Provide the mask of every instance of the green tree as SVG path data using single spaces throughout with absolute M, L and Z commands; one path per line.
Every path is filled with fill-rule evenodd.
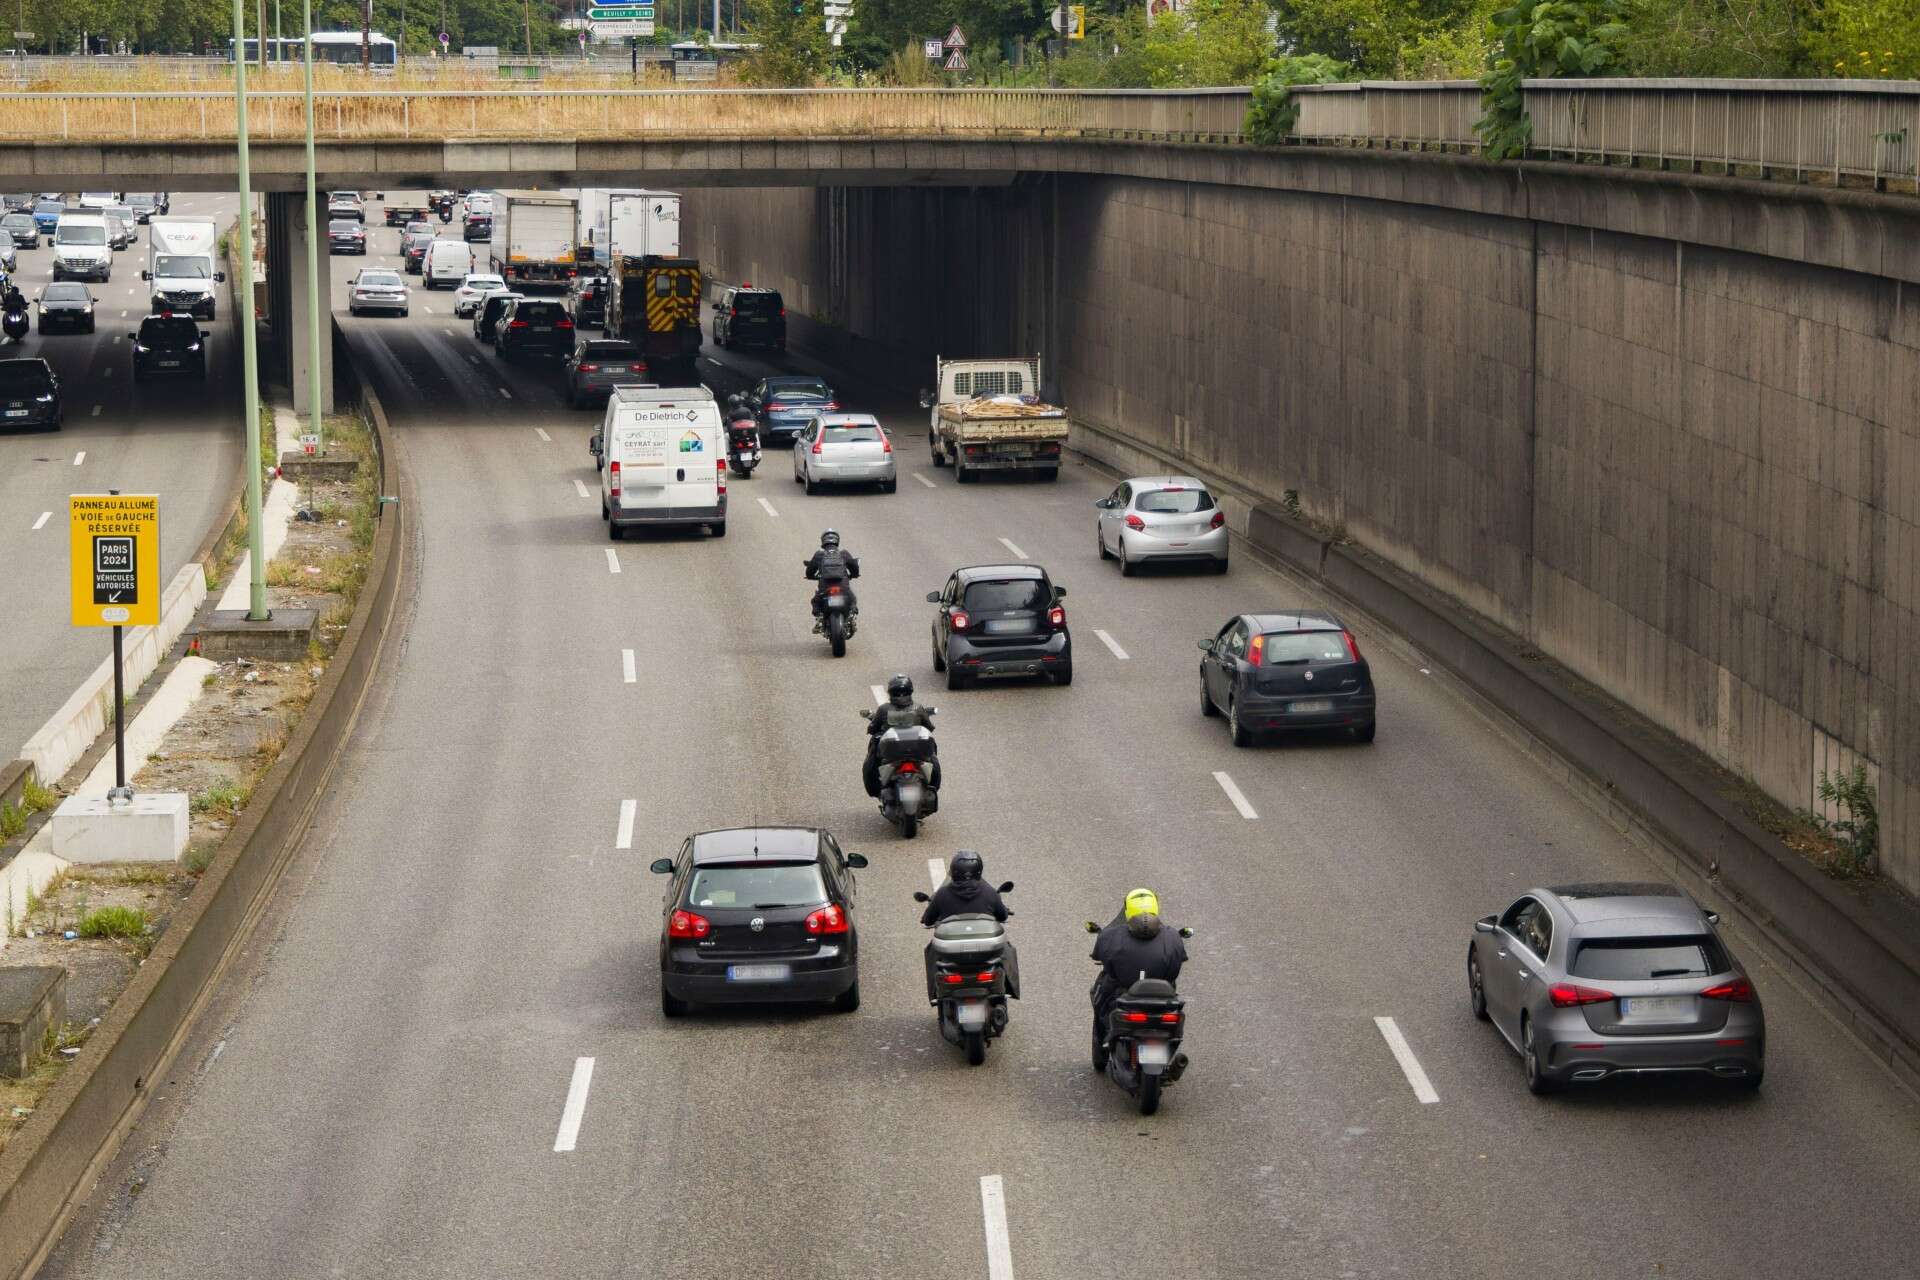
M 1271 64 L 1267 75 L 1254 87 L 1246 120 L 1246 132 L 1258 145 L 1281 145 L 1293 131 L 1298 119 L 1299 104 L 1292 91 L 1298 85 L 1332 83 L 1351 78 L 1353 68 L 1322 53 L 1282 57 Z
M 1851 78 L 1920 79 L 1920 17 L 1913 0 L 1824 0 L 1808 34 L 1807 45 L 1816 74 Z
M 748 0 L 749 36 L 759 49 L 739 63 L 739 78 L 745 84 L 763 87 L 803 87 L 812 85 L 828 65 L 831 48 L 820 6 L 810 0 Z
M 1787 77 L 1809 73 L 1805 43 L 1816 0 L 1631 0 L 1623 18 L 1627 29 L 1619 43 L 1620 67 L 1627 74 L 1651 76 L 1726 77 Z
M 1297 54 L 1321 53 L 1357 68 L 1367 78 L 1393 78 L 1420 74 L 1420 65 L 1409 65 L 1410 55 L 1450 34 L 1455 41 L 1471 41 L 1474 29 L 1486 18 L 1489 7 L 1484 0 L 1274 0 L 1281 46 Z
M 1107 62 L 1107 83 L 1123 87 L 1192 87 L 1252 84 L 1275 52 L 1274 38 L 1267 26 L 1271 12 L 1264 0 L 1190 0 L 1184 9 L 1149 18 L 1142 7 L 1130 8 L 1102 31 L 1120 50 Z
M 1473 126 L 1483 136 L 1485 155 L 1497 160 L 1523 155 L 1531 140 L 1531 121 L 1525 109 L 1522 91 L 1524 79 L 1556 76 L 1596 76 L 1614 69 L 1617 59 L 1616 45 L 1627 32 L 1621 21 L 1623 0 L 1524 0 L 1493 15 L 1488 32 L 1495 45 L 1487 72 L 1481 78 L 1484 106 L 1482 119 Z

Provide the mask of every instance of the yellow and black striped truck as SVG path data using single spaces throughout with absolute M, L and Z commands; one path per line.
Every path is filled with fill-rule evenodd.
M 702 284 L 700 265 L 695 258 L 651 256 L 621 256 L 611 272 L 607 306 L 606 333 L 631 341 L 643 351 L 649 367 L 649 380 L 664 385 L 694 385 L 696 360 L 702 336 L 699 312 Z

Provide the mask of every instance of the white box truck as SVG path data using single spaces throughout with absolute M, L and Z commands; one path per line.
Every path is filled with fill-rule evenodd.
M 727 508 L 727 447 L 720 410 L 711 390 L 703 386 L 665 388 L 650 384 L 617 385 L 610 395 L 602 425 L 589 444 L 599 468 L 603 518 L 608 522 L 610 540 L 619 541 L 628 527 L 705 525 L 714 537 L 725 537 Z
M 150 219 L 149 267 L 142 271 L 142 279 L 150 282 L 150 309 L 155 312 L 184 312 L 200 319 L 213 320 L 217 311 L 215 285 L 225 281 L 224 272 L 217 268 L 218 238 L 215 221 L 210 217 L 156 216 Z
M 680 198 L 676 193 L 638 189 L 583 189 L 580 193 L 578 243 L 583 258 L 589 254 L 598 265 L 622 256 L 678 257 L 680 253 Z
M 493 271 L 503 276 L 512 288 L 545 284 L 564 288 L 576 273 L 575 238 L 577 227 L 577 200 L 574 196 L 553 192 L 503 190 L 494 193 L 490 263 Z

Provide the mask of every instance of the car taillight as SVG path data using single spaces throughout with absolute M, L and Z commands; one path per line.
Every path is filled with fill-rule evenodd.
M 599 365 L 592 363 L 583 363 L 578 366 L 578 370 L 582 372 L 594 372 L 599 370 Z
M 838 904 L 829 904 L 811 913 L 804 922 L 805 931 L 810 935 L 843 934 L 849 932 L 849 926 L 846 916 Z
M 1123 1011 L 1118 1015 L 1123 1022 L 1143 1024 L 1147 1022 L 1149 1015 L 1143 1011 Z
M 1255 635 L 1251 641 L 1248 653 L 1248 661 L 1251 666 L 1258 667 L 1262 665 L 1264 654 L 1264 635 Z
M 765 408 L 767 412 L 784 412 L 788 407 L 785 403 L 776 401 L 767 404 Z
M 726 480 L 727 474 L 727 460 L 723 456 L 715 458 L 716 468 L 716 478 L 717 494 L 725 495 L 727 488 Z
M 1351 660 L 1358 662 L 1360 657 L 1356 639 L 1350 631 L 1343 631 L 1342 636 Z
M 1178 1012 L 1167 1012 L 1160 1015 L 1159 1021 L 1166 1024 L 1176 1024 L 1180 1022 L 1182 1015 Z
M 609 480 L 611 496 L 618 498 L 621 492 L 621 465 L 618 460 L 614 460 L 609 463 L 610 481 Z
M 883 453 L 890 454 L 893 452 L 890 439 L 883 430 L 882 437 Z
M 1699 995 L 1703 998 L 1749 1003 L 1754 1001 L 1755 993 L 1750 981 L 1744 977 L 1738 977 L 1729 982 L 1720 984 L 1702 990 Z
M 690 939 L 700 939 L 710 935 L 712 927 L 709 920 L 700 915 L 682 910 L 677 910 L 672 913 L 669 923 L 669 938 Z
M 508 328 L 514 330 L 528 328 L 528 322 L 524 320 L 516 319 L 509 322 Z
M 1144 520 L 1137 514 L 1130 514 L 1125 517 L 1125 525 L 1130 529 L 1137 531 L 1144 531 L 1146 527 Z
M 1050 625 L 1056 629 L 1064 626 L 1065 620 L 1064 608 L 1056 604 L 1049 609 L 1048 617 Z
M 1209 529 L 1219 529 L 1224 525 L 1225 521 L 1224 511 L 1216 510 L 1209 523 Z
M 810 447 L 810 453 L 817 456 L 823 454 L 823 441 L 817 438 Z
M 738 312 L 737 308 L 730 308 L 728 313 L 730 318 L 734 318 L 738 316 Z
M 784 318 L 786 314 L 784 307 L 780 307 L 777 312 L 778 316 Z
M 823 407 L 825 411 L 837 411 L 841 407 L 837 401 L 829 400 Z
M 956 609 L 951 612 L 950 619 L 951 628 L 956 631 L 966 631 L 970 623 L 970 618 L 964 610 Z
M 1617 998 L 1612 992 L 1571 983 L 1558 983 L 1549 987 L 1548 994 L 1554 1007 L 1566 1008 L 1613 1001 Z
M 574 328 L 574 321 L 570 318 L 562 316 L 556 323 L 556 329 L 570 330 Z
M 630 372 L 637 373 L 645 373 L 648 367 L 644 364 L 632 364 L 628 366 Z

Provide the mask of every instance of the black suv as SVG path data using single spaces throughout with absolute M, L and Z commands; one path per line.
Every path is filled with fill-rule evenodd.
M 723 348 L 751 345 L 785 351 L 787 344 L 787 321 L 782 296 L 778 291 L 744 286 L 726 288 L 714 305 L 712 336 L 714 343 Z
M 1044 676 L 1063 686 L 1072 682 L 1072 649 L 1064 606 L 1065 589 L 1052 585 L 1044 569 L 1032 564 L 999 564 L 956 569 L 942 591 L 929 593 L 926 600 L 938 606 L 932 629 L 933 669 L 947 672 L 948 689 L 959 690 L 978 678 Z
M 473 314 L 474 337 L 479 341 L 490 344 L 494 342 L 499 323 L 510 303 L 526 296 L 515 292 L 504 291 L 485 294 Z
M 0 427 L 9 428 L 32 427 L 44 429 L 59 429 L 63 421 L 63 409 L 59 389 L 59 380 L 46 360 L 39 358 L 0 359 Z
M 491 214 L 470 213 L 465 215 L 463 222 L 463 239 L 469 243 L 481 243 L 490 242 L 492 235 L 492 221 Z
M 575 323 L 564 304 L 556 300 L 524 297 L 513 297 L 496 323 L 494 333 L 495 352 L 501 359 L 509 361 L 528 355 L 563 357 L 571 353 L 575 343 Z
M 137 331 L 129 334 L 132 344 L 134 381 L 141 381 L 150 374 L 192 374 L 203 380 L 207 377 L 206 343 L 208 332 L 199 328 L 190 316 L 165 314 L 145 317 Z

